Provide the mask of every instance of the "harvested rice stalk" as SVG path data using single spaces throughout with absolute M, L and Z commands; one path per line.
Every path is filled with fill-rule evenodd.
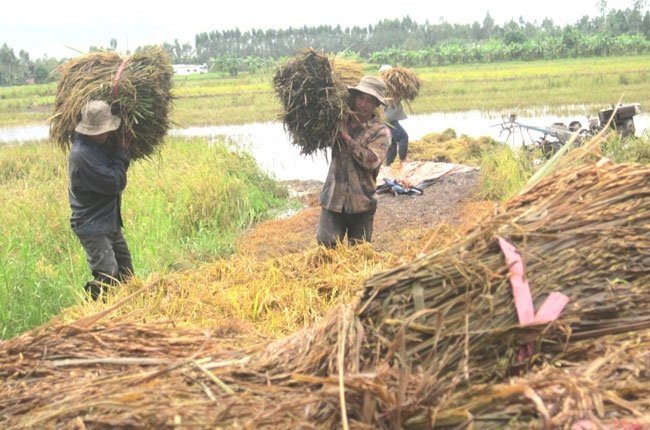
M 454 393 L 435 413 L 412 417 L 405 424 L 404 428 L 421 428 L 428 422 L 435 421 L 435 428 L 457 428 L 470 422 L 480 422 L 482 429 L 501 429 L 506 421 L 514 428 L 571 428 L 574 423 L 582 422 L 588 428 L 646 428 L 650 423 L 648 412 L 650 405 L 650 383 L 644 373 L 648 370 L 650 362 L 650 330 L 637 333 L 632 332 L 598 339 L 592 339 L 571 343 L 568 349 L 578 354 L 577 361 L 564 361 L 561 366 L 544 366 L 527 376 L 513 378 L 503 384 L 469 386 Z
M 137 50 L 132 56 L 124 58 L 113 52 L 95 52 L 82 55 L 62 64 L 58 70 L 61 74 L 56 91 L 54 113 L 50 120 L 50 139 L 64 150 L 68 150 L 74 133 L 74 129 L 80 118 L 81 109 L 89 100 L 96 99 L 104 100 L 111 105 L 113 113 L 123 119 L 116 135 L 120 144 L 128 149 L 133 159 L 148 158 L 162 142 L 165 135 L 170 127 L 169 115 L 173 98 L 171 93 L 173 72 L 168 54 L 160 47 L 150 47 Z
M 343 122 L 350 112 L 348 90 L 345 83 L 350 81 L 350 76 L 344 78 L 336 72 L 332 59 L 312 49 L 307 49 L 278 68 L 273 78 L 273 86 L 283 106 L 282 121 L 286 130 L 291 134 L 293 144 L 301 147 L 301 154 L 308 155 L 330 147 L 335 143 Z M 341 63 L 340 59 L 335 62 Z
M 387 98 L 394 100 L 403 100 L 408 103 L 414 100 L 418 95 L 422 82 L 412 70 L 403 67 L 397 66 L 380 72 L 380 76 L 386 85 Z

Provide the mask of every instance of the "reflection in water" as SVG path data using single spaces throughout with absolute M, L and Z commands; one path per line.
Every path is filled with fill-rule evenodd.
M 231 126 L 195 127 L 173 130 L 169 133 L 174 136 L 190 136 L 211 137 L 223 136 L 226 142 L 231 148 L 248 152 L 253 155 L 261 168 L 279 180 L 307 180 L 311 179 L 324 180 L 327 172 L 328 164 L 325 152 L 321 152 L 308 156 L 301 155 L 299 146 L 291 144 L 289 135 L 285 131 L 281 123 L 275 122 L 268 122 Z
M 34 125 L 30 126 L 0 128 L 0 144 L 22 143 L 33 140 L 43 140 L 48 138 L 49 132 L 49 127 L 41 125 Z
M 328 163 L 326 154 L 322 152 L 309 156 L 300 155 L 300 147 L 292 144 L 290 138 L 280 122 L 268 122 L 229 126 L 216 126 L 194 127 L 170 130 L 170 136 L 194 136 L 212 139 L 223 136 L 227 144 L 236 149 L 250 152 L 254 156 L 261 168 L 279 180 L 324 180 L 327 172 Z M 489 114 L 478 111 L 455 113 L 437 113 L 422 115 L 412 115 L 401 123 L 409 134 L 410 140 L 417 140 L 430 133 L 439 133 L 449 128 L 454 129 L 459 136 L 463 134 L 475 137 L 486 136 L 515 145 L 520 145 L 542 136 L 525 133 L 510 137 L 505 133 L 501 133 L 502 117 L 497 114 Z M 0 143 L 17 143 L 48 138 L 48 126 L 30 126 L 28 127 L 0 128 Z M 588 126 L 588 117 L 571 116 L 559 117 L 549 115 L 524 117 L 523 115 L 517 120 L 523 124 L 540 127 L 547 127 L 556 122 L 568 123 L 574 120 L 579 120 L 584 128 Z M 643 113 L 634 117 L 637 137 L 650 128 L 650 114 Z

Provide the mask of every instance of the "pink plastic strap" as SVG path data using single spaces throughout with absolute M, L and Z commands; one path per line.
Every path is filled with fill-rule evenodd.
M 113 98 L 116 98 L 118 93 L 119 87 L 119 80 L 120 78 L 126 63 L 126 60 L 123 60 L 120 64 L 116 73 L 112 89 L 112 94 Z
M 553 321 L 557 319 L 569 301 L 568 296 L 558 292 L 552 292 L 543 303 L 535 316 L 535 323 L 543 323 Z
M 531 292 L 526 278 L 522 259 L 515 246 L 499 236 L 498 240 L 510 272 L 510 281 L 512 289 L 519 322 L 523 326 L 534 322 L 535 316 Z
M 519 322 L 523 326 L 533 323 L 542 323 L 554 321 L 558 318 L 569 301 L 569 297 L 559 292 L 552 292 L 546 299 L 540 307 L 537 313 L 535 313 L 529 284 L 525 276 L 525 271 L 523 262 L 521 256 L 516 247 L 504 239 L 500 237 L 498 239 L 500 247 L 503 253 L 510 272 L 510 281 L 512 288 L 514 300 Z M 521 363 L 526 357 L 531 357 L 534 352 L 534 345 L 530 343 L 518 351 L 518 359 Z

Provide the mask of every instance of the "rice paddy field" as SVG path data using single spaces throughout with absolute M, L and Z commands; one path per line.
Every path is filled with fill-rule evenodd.
M 291 195 L 288 186 L 264 175 L 249 154 L 230 152 L 223 141 L 167 136 L 154 156 L 133 162 L 124 199 L 125 235 L 134 255 L 136 278 L 101 301 L 88 301 L 80 292 L 89 275 L 83 253 L 68 225 L 66 157 L 61 148 L 44 141 L 0 148 L 0 238 L 0 428 L 153 428 L 458 429 L 650 428 L 650 302 L 648 292 L 650 181 L 648 136 L 625 141 L 603 132 L 578 148 L 570 145 L 540 165 L 490 140 L 461 138 L 450 132 L 411 143 L 414 160 L 442 159 L 480 167 L 480 180 L 473 199 L 458 205 L 456 223 L 394 231 L 388 246 L 377 250 L 371 245 L 322 249 L 314 244 L 318 207 Z M 650 106 L 649 56 L 415 69 L 423 88 L 411 105 L 413 112 L 525 109 L 569 113 L 598 110 L 619 100 Z M 226 77 L 209 75 L 174 76 L 174 102 L 169 121 L 179 127 L 279 120 L 282 110 L 269 75 Z M 44 123 L 53 110 L 56 87 L 43 86 L 0 88 L 0 127 Z M 512 290 L 529 288 L 533 322 L 524 324 Z M 506 264 L 503 239 L 515 246 L 521 259 L 517 264 Z M 555 318 L 542 310 L 560 296 L 568 299 Z M 377 75 L 378 65 L 361 65 L 366 73 Z M 425 218 L 435 205 L 411 215 Z
M 419 96 L 410 105 L 415 113 L 467 111 L 471 110 L 498 111 L 529 109 L 533 112 L 585 113 L 585 105 L 592 115 L 600 109 L 621 100 L 626 103 L 637 102 L 650 107 L 650 96 L 647 90 L 650 79 L 647 65 L 650 61 L 648 56 L 552 60 L 551 61 L 498 63 L 415 69 L 423 84 Z M 273 73 L 232 77 L 210 74 L 176 76 L 174 82 L 175 99 L 171 120 L 176 126 L 220 125 L 279 120 L 281 113 L 281 106 L 273 90 Z M 0 87 L 0 127 L 43 122 L 51 115 L 56 88 L 54 84 L 14 87 Z M 367 64 L 362 66 L 364 73 L 378 75 L 379 65 Z

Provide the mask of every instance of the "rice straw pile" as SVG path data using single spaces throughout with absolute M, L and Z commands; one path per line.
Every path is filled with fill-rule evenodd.
M 165 135 L 170 127 L 169 115 L 173 98 L 171 92 L 173 71 L 168 54 L 161 47 L 148 47 L 137 50 L 130 56 L 125 58 L 114 52 L 93 52 L 76 57 L 61 65 L 59 71 L 61 75 L 55 96 L 55 113 L 50 119 L 50 139 L 65 150 L 69 149 L 74 130 L 81 117 L 81 109 L 90 100 L 97 99 L 106 101 L 111 106 L 112 112 L 123 120 L 116 134 L 121 145 L 128 149 L 133 159 L 146 158 L 153 154 L 158 146 L 162 144 Z
M 412 70 L 399 66 L 395 66 L 383 71 L 380 74 L 381 79 L 386 83 L 386 95 L 389 100 L 403 100 L 408 103 L 414 100 L 418 95 L 422 82 Z
M 650 166 L 601 162 L 562 170 L 541 179 L 467 234 L 466 240 L 367 279 L 358 298 L 333 310 L 316 325 L 279 340 L 238 348 L 238 333 L 176 328 L 172 325 L 126 323 L 100 327 L 97 321 L 52 326 L 0 343 L 0 425 L 6 428 L 43 427 L 113 428 L 117 427 L 326 428 L 382 429 L 467 428 L 581 428 L 646 428 L 650 423 L 650 269 Z M 564 292 L 571 300 L 556 322 L 522 327 L 518 322 L 509 283 L 509 269 L 496 242 L 500 236 L 517 246 L 523 257 L 536 311 L 550 292 Z
M 286 130 L 290 133 L 293 144 L 301 147 L 301 155 L 311 155 L 319 150 L 323 150 L 333 146 L 344 121 L 350 111 L 348 86 L 357 82 L 361 74 L 359 68 L 349 61 L 325 55 L 312 49 L 307 49 L 278 68 L 273 78 L 274 89 L 283 106 L 282 121 Z
M 643 165 L 610 165 L 604 164 L 566 170 L 540 181 L 532 190 L 510 201 L 500 214 L 488 219 L 462 243 L 369 279 L 359 303 L 341 311 L 315 329 L 278 342 L 255 359 L 270 379 L 292 376 L 305 382 L 337 384 L 336 374 L 344 371 L 347 394 L 347 413 L 370 426 L 389 428 L 404 426 L 410 419 L 414 428 L 425 428 L 440 414 L 464 399 L 454 394 L 484 384 L 500 384 L 545 365 L 567 365 L 589 361 L 610 336 L 633 345 L 639 335 L 645 343 L 640 349 L 650 349 L 650 298 L 645 287 L 650 284 L 650 241 L 650 167 Z M 550 292 L 559 291 L 571 297 L 569 304 L 556 323 L 522 327 L 518 324 L 505 262 L 495 238 L 504 237 L 518 245 L 524 257 L 536 309 Z M 647 353 L 630 372 L 640 379 L 631 392 L 620 382 L 606 407 L 596 402 L 590 412 L 603 418 L 635 415 L 636 410 L 650 415 L 646 393 L 650 392 L 650 364 Z M 592 380 L 612 377 L 613 366 L 592 367 L 584 363 Z M 576 417 L 555 410 L 553 429 Z M 521 357 L 529 344 L 537 353 Z M 554 381 L 560 381 L 562 372 L 557 370 Z

